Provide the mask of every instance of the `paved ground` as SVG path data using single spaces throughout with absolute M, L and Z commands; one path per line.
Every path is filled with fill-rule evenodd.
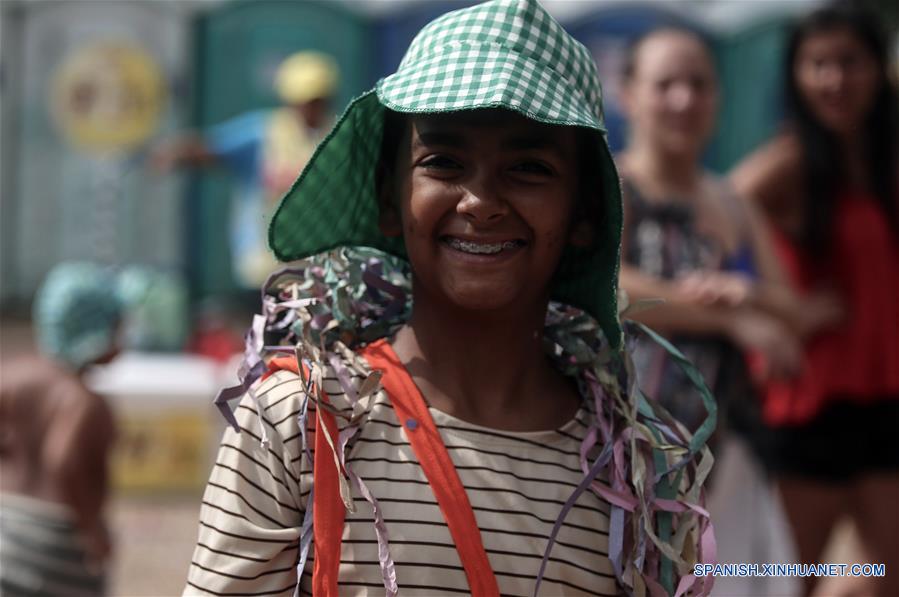
M 116 555 L 110 581 L 110 595 L 118 597 L 147 596 L 164 597 L 180 595 L 183 589 L 187 571 L 197 536 L 197 524 L 201 495 L 190 496 L 123 498 L 115 499 L 111 511 L 111 525 L 116 541 Z

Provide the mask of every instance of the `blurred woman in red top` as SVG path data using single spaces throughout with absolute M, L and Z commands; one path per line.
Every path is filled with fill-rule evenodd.
M 878 581 L 878 594 L 899 596 L 899 449 L 893 439 L 899 424 L 899 176 L 899 135 L 897 131 L 897 96 L 889 76 L 887 44 L 873 20 L 848 3 L 816 11 L 796 26 L 787 48 L 787 99 L 792 112 L 791 128 L 743 163 L 733 175 L 735 186 L 762 206 L 776 229 L 781 257 L 805 303 L 800 326 L 806 334 L 803 374 L 789 382 L 769 386 L 764 406 L 765 419 L 773 429 L 773 463 L 803 562 L 818 561 L 835 521 L 844 514 L 854 517 L 870 561 L 886 563 L 887 577 Z M 834 320 L 836 304 L 843 316 Z

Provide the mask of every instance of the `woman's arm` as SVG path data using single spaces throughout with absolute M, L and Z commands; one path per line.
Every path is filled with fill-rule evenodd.
M 731 184 L 740 198 L 759 276 L 759 284 L 752 296 L 753 304 L 779 318 L 788 325 L 793 332 L 803 338 L 838 322 L 843 316 L 843 309 L 838 297 L 828 292 L 818 291 L 800 297 L 789 280 L 774 247 L 773 225 L 789 236 L 795 236 L 801 227 L 801 157 L 798 142 L 791 136 L 785 134 L 750 156 L 734 169 L 730 176 Z
M 739 197 L 750 200 L 767 220 L 780 224 L 783 231 L 791 234 L 795 231 L 787 229 L 785 214 L 795 211 L 801 197 L 801 156 L 799 142 L 791 135 L 781 135 L 752 153 L 732 169 L 728 177 L 731 185 Z
M 641 300 L 649 300 L 662 299 L 662 303 L 637 312 L 628 318 L 644 323 L 664 334 L 671 333 L 726 335 L 730 308 L 699 304 L 687 298 L 677 284 L 649 275 L 630 265 L 622 263 L 620 269 L 620 286 L 626 293 L 631 306 Z
M 758 211 L 757 206 L 750 200 L 739 197 L 734 202 L 738 205 L 739 227 L 746 229 L 746 238 L 750 245 L 757 274 L 757 278 L 747 297 L 747 304 L 788 322 L 794 319 L 801 307 L 798 296 L 793 290 L 775 249 L 773 233 L 769 224 Z
M 799 366 L 801 351 L 797 338 L 779 319 L 757 309 L 747 306 L 704 304 L 684 299 L 681 291 L 670 284 L 641 273 L 633 267 L 621 265 L 621 287 L 628 293 L 628 300 L 632 304 L 641 299 L 664 299 L 662 304 L 637 312 L 629 318 L 644 323 L 663 334 L 716 335 L 724 336 L 743 350 L 762 353 L 767 371 L 761 373 L 765 377 L 787 377 L 793 374 Z

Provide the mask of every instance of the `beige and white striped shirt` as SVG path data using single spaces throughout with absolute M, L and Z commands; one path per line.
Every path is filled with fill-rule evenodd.
M 298 544 L 305 506 L 312 484 L 311 464 L 303 454 L 298 418 L 304 396 L 298 375 L 282 370 L 255 386 L 256 399 L 244 395 L 235 413 L 243 431 L 226 430 L 203 500 L 198 543 L 191 564 L 185 595 L 292 595 L 297 580 Z M 550 532 L 566 500 L 584 477 L 579 464 L 579 448 L 592 414 L 585 404 L 571 422 L 556 430 L 518 433 L 503 432 L 466 423 L 434 409 L 429 409 L 469 497 L 488 557 L 503 595 L 531 595 Z M 347 463 L 364 480 L 384 512 L 400 595 L 469 594 L 465 573 L 438 504 L 385 392 L 381 391 L 372 398 L 366 420 L 348 448 Z M 549 560 L 539 595 L 620 595 L 608 553 L 609 505 L 592 493 L 584 492 L 568 514 Z M 340 595 L 383 594 L 372 508 L 354 488 L 355 513 L 347 513 L 342 539 L 339 585 Z M 336 407 L 349 406 L 333 371 L 328 370 L 322 386 Z M 315 553 L 312 547 L 302 576 L 301 593 L 311 594 L 311 576 Z M 314 415 L 310 409 L 308 441 L 314 447 Z M 261 443 L 263 428 L 269 441 L 264 448 Z

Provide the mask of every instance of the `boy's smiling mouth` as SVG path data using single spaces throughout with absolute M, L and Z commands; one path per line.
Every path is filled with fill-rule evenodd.
M 441 236 L 440 241 L 454 250 L 463 253 L 471 255 L 495 255 L 510 252 L 526 245 L 526 241 L 519 239 L 498 240 L 489 242 L 469 240 L 453 236 Z

